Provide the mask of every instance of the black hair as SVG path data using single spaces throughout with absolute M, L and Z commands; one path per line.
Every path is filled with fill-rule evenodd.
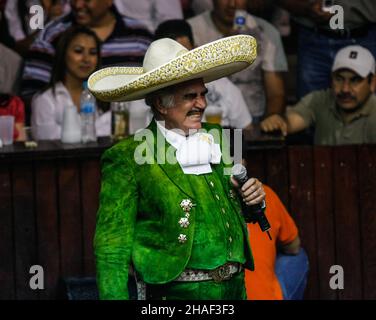
M 175 40 L 176 38 L 184 36 L 188 37 L 193 47 L 194 45 L 193 35 L 191 27 L 189 24 L 186 20 L 178 19 L 174 19 L 172 20 L 167 20 L 161 23 L 157 28 L 155 32 L 155 40 L 157 40 L 163 38 L 170 38 Z
M 57 44 L 56 54 L 54 60 L 50 81 L 48 85 L 45 90 L 52 88 L 54 94 L 56 83 L 63 81 L 65 76 L 66 70 L 66 53 L 68 48 L 70 44 L 78 35 L 83 34 L 90 36 L 95 40 L 97 52 L 98 60 L 96 68 L 97 69 L 99 68 L 101 61 L 101 53 L 100 49 L 101 45 L 101 42 L 95 32 L 84 26 L 72 26 L 63 33 L 60 37 Z

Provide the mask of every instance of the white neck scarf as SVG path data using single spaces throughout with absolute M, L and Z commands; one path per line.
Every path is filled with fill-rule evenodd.
M 185 174 L 193 174 L 198 175 L 212 172 L 210 163 L 216 164 L 220 163 L 221 157 L 221 152 L 219 144 L 214 143 L 214 139 L 212 135 L 207 133 L 198 132 L 187 137 L 183 136 L 172 130 L 168 130 L 158 121 L 155 122 L 169 144 L 170 143 L 176 150 L 176 158 L 182 169 Z

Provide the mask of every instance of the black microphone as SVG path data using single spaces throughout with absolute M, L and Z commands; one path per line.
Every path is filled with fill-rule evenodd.
M 254 205 L 248 206 L 243 202 L 242 203 L 246 221 L 249 222 L 258 223 L 262 232 L 266 231 L 268 236 L 271 241 L 272 239 L 269 231 L 271 227 L 265 215 L 265 204 L 264 200 L 263 203 Z M 239 164 L 235 164 L 232 169 L 232 174 L 235 179 L 239 184 L 240 188 L 248 181 L 247 170 L 243 165 Z

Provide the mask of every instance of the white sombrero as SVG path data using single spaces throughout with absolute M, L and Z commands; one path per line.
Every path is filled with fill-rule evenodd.
M 238 35 L 221 39 L 204 45 L 190 51 L 174 40 L 167 38 L 160 39 L 152 42 L 145 55 L 142 67 L 107 67 L 92 74 L 88 81 L 88 88 L 98 99 L 106 101 L 128 101 L 142 99 L 148 94 L 159 89 L 196 78 L 203 78 L 206 83 L 237 72 L 249 66 L 257 57 L 257 47 L 256 40 L 250 35 Z

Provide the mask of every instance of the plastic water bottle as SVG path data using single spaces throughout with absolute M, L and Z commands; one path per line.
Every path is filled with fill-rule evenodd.
M 81 138 L 83 143 L 93 142 L 97 140 L 96 135 L 95 123 L 96 107 L 96 103 L 95 98 L 90 92 L 87 87 L 87 82 L 84 82 L 83 87 L 84 89 L 81 95 L 80 107 L 81 121 Z
M 247 11 L 238 9 L 235 12 L 235 14 L 233 23 L 233 27 L 234 31 L 238 34 L 243 34 L 245 33 L 247 28 L 246 25 Z

